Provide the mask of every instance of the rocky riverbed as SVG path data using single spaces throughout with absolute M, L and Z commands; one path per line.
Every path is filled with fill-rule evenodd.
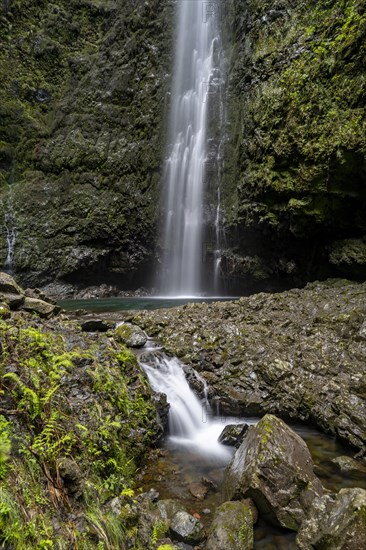
M 170 309 L 124 313 L 124 318 L 142 327 L 152 336 L 158 339 L 169 353 L 176 355 L 188 365 L 194 367 L 209 383 L 211 400 L 220 402 L 221 409 L 231 413 L 263 414 L 267 412 L 297 420 L 310 422 L 345 441 L 364 454 L 366 447 L 365 367 L 366 345 L 366 284 L 351 283 L 344 280 L 330 280 L 323 283 L 310 283 L 303 289 L 295 289 L 276 294 L 261 293 L 235 301 L 206 304 L 192 304 Z

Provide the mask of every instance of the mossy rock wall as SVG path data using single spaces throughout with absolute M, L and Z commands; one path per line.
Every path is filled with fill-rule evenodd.
M 334 263 L 330 257 L 334 243 L 344 239 L 362 239 L 366 233 L 366 166 L 365 67 L 366 5 L 363 0 L 310 0 L 294 1 L 240 0 L 228 3 L 225 14 L 227 52 L 229 64 L 227 96 L 227 122 L 223 190 L 227 233 L 229 245 L 226 258 L 227 277 L 238 286 L 256 281 L 262 285 L 275 279 L 302 282 L 311 278 L 340 273 L 361 278 L 366 277 L 366 264 L 360 255 L 357 262 Z
M 0 32 L 3 40 L 0 55 L 0 74 L 2 82 L 0 94 L 0 222 L 2 228 L 0 242 L 0 264 L 4 265 L 7 253 L 6 235 L 15 230 L 13 269 L 24 284 L 43 284 L 56 278 L 73 282 L 106 281 L 132 287 L 142 284 L 141 275 L 151 263 L 154 250 L 157 199 L 165 140 L 166 97 L 170 78 L 173 2 L 121 0 L 59 0 L 55 1 L 13 0 L 0 4 Z
M 14 243 L 13 268 L 20 281 L 34 287 L 57 279 L 80 284 L 108 283 L 132 289 L 142 285 L 151 286 L 157 236 L 159 195 L 164 153 L 174 36 L 174 1 L 142 0 L 57 0 L 5 0 L 0 6 L 0 79 L 0 265 L 6 264 L 9 237 Z M 361 279 L 366 278 L 365 243 L 366 172 L 365 165 L 365 0 L 274 0 L 228 0 L 221 8 L 227 75 L 224 102 L 226 109 L 221 151 L 222 220 L 225 226 L 227 248 L 221 263 L 228 290 L 242 291 L 253 285 L 259 287 L 298 283 L 311 279 L 340 274 Z M 342 262 L 334 252 L 342 248 Z

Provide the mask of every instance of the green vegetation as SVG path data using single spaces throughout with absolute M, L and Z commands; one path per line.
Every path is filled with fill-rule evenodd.
M 30 323 L 20 314 L 7 321 L 0 321 L 0 388 L 2 399 L 0 416 L 0 543 L 9 544 L 16 550 L 52 548 L 104 549 L 125 548 L 126 540 L 133 535 L 138 543 L 136 527 L 122 518 L 128 518 L 136 468 L 147 446 L 156 433 L 155 411 L 151 403 L 150 390 L 133 354 L 123 347 L 115 344 L 106 336 L 94 339 L 80 332 L 74 323 L 53 321 L 44 326 L 34 318 Z M 121 514 L 114 512 L 107 504 L 113 496 L 119 498 Z
M 233 228 L 235 238 L 232 262 L 236 274 L 245 273 L 254 280 L 267 279 L 277 273 L 291 276 L 293 267 L 300 264 L 299 271 L 319 269 L 313 276 L 320 277 L 335 265 L 328 253 L 334 240 L 350 238 L 360 239 L 366 232 L 364 213 L 366 206 L 365 163 L 366 148 L 365 73 L 366 4 L 364 0 L 327 0 L 295 2 L 288 0 L 243 0 L 232 4 L 227 41 L 230 50 L 231 68 L 228 95 L 229 139 L 226 144 L 222 186 L 225 209 L 229 227 Z M 252 270 L 248 258 L 260 257 L 267 268 L 260 274 Z M 364 276 L 364 265 L 357 270 L 348 264 L 345 269 L 350 276 Z M 284 267 L 283 256 L 294 258 L 295 264 Z M 323 247 L 321 256 L 317 248 L 321 242 Z M 247 263 L 239 261 L 243 255 Z M 318 262 L 312 266 L 315 256 Z
M 241 147 L 241 168 L 243 175 L 240 191 L 243 204 L 246 197 L 255 196 L 265 204 L 262 222 L 269 216 L 278 223 L 286 210 L 295 220 L 299 217 L 311 218 L 315 224 L 332 223 L 340 203 L 327 197 L 329 193 L 342 196 L 358 191 L 362 169 L 362 159 L 366 153 L 364 96 L 365 92 L 365 52 L 366 14 L 364 1 L 358 0 L 304 2 L 298 7 L 292 7 L 290 2 L 271 3 L 272 13 L 267 3 L 252 0 L 247 8 L 253 25 L 250 35 L 253 50 L 247 50 L 260 77 L 243 98 L 245 134 Z

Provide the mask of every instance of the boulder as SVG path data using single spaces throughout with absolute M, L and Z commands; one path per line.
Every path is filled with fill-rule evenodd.
M 13 277 L 8 274 L 4 272 L 0 272 L 0 293 L 10 294 L 15 295 L 22 295 L 25 293 L 24 292 L 20 286 L 16 283 Z
M 366 490 L 359 488 L 352 488 L 348 489 L 342 489 L 337 495 L 324 495 L 314 500 L 308 516 L 302 524 L 296 539 L 297 545 L 301 550 L 307 550 L 311 548 L 326 550 L 359 550 L 365 547 L 366 535 Z
M 48 318 L 60 311 L 60 307 L 56 305 L 49 303 L 39 299 L 33 298 L 25 297 L 24 302 L 21 307 L 24 310 L 29 312 L 38 314 L 41 318 Z
M 206 550 L 251 550 L 253 547 L 253 526 L 252 513 L 249 507 L 241 501 L 234 501 L 232 502 L 226 502 L 219 507 L 216 511 L 210 528 L 206 545 Z
M 170 522 L 177 512 L 186 512 L 183 506 L 179 501 L 172 499 L 164 499 L 158 501 L 157 504 L 161 518 Z
M 52 299 L 39 289 L 37 288 L 33 289 L 27 288 L 24 292 L 25 296 L 26 296 L 30 298 L 39 299 L 54 305 L 58 305 L 56 301 Z
M 115 324 L 114 322 L 102 319 L 90 319 L 81 323 L 81 327 L 82 331 L 87 332 L 106 332 L 111 329 L 113 329 Z
M 253 499 L 262 518 L 278 526 L 294 530 L 298 529 L 315 497 L 323 495 L 324 490 L 319 480 L 314 474 L 312 460 L 308 449 L 304 441 L 280 419 L 272 415 L 265 415 L 257 425 L 250 428 L 247 436 L 235 454 L 231 462 L 225 471 L 223 484 L 224 496 L 227 500 L 249 497 Z
M 191 515 L 184 511 L 178 511 L 173 517 L 170 525 L 170 529 L 172 537 L 179 541 L 189 544 L 193 545 L 202 541 L 205 537 L 204 529 L 202 523 L 197 519 Z
M 219 437 L 218 440 L 221 444 L 229 446 L 239 447 L 247 433 L 249 428 L 249 424 L 240 423 L 242 424 L 230 424 L 225 427 Z
M 139 327 L 130 323 L 121 323 L 116 326 L 115 332 L 115 338 L 116 340 L 125 344 L 129 347 L 136 348 L 141 348 L 146 344 L 147 340 L 147 336 L 145 332 Z
M 6 293 L 0 292 L 0 301 L 1 301 L 7 304 L 10 308 L 10 309 L 15 310 L 19 308 L 24 302 L 24 296 L 21 294 L 16 294 Z

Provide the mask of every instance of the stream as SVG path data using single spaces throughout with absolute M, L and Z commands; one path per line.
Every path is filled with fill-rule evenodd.
M 166 394 L 170 405 L 169 416 L 169 431 L 160 449 L 153 451 L 139 479 L 144 491 L 157 490 L 161 499 L 172 498 L 180 501 L 190 514 L 198 514 L 207 529 L 212 521 L 215 508 L 223 502 L 220 489 L 224 471 L 235 451 L 235 447 L 223 446 L 217 439 L 226 425 L 240 423 L 255 424 L 259 417 L 221 417 L 214 414 L 207 400 L 207 388 L 202 378 L 196 373 L 198 379 L 204 386 L 204 397 L 200 399 L 190 387 L 185 376 L 182 363 L 176 358 L 168 357 L 159 351 L 148 349 L 140 358 L 140 362 L 146 373 L 153 389 L 157 392 Z M 297 423 L 288 423 L 307 443 L 315 465 L 315 472 L 327 489 L 338 491 L 343 488 L 356 486 L 366 488 L 366 479 L 360 474 L 341 473 L 331 459 L 341 455 L 352 456 L 352 451 L 334 438 L 321 433 L 317 429 Z M 295 538 L 297 534 L 273 527 L 260 520 L 254 528 L 254 548 L 259 550 L 296 549 Z M 189 544 L 181 547 L 189 550 Z
M 260 417 L 236 417 L 220 416 L 217 411 L 212 410 L 207 398 L 208 393 L 205 381 L 198 373 L 193 374 L 197 379 L 197 386 L 204 389 L 200 390 L 201 397 L 194 392 L 187 381 L 183 364 L 176 358 L 167 356 L 150 339 L 145 346 L 136 352 L 141 365 L 145 371 L 152 387 L 156 392 L 165 393 L 170 406 L 169 415 L 169 430 L 160 447 L 151 451 L 150 456 L 136 481 L 145 492 L 151 489 L 158 491 L 160 499 L 172 498 L 178 500 L 190 514 L 197 514 L 207 530 L 210 526 L 215 510 L 223 501 L 221 494 L 221 485 L 224 471 L 235 451 L 235 447 L 223 446 L 217 440 L 226 425 L 240 423 L 255 424 Z M 340 456 L 354 456 L 354 450 L 344 445 L 334 437 L 321 432 L 313 426 L 287 421 L 288 425 L 305 440 L 313 458 L 315 472 L 326 489 L 336 492 L 343 488 L 358 487 L 366 489 L 366 480 L 364 474 L 341 471 L 332 460 Z M 86 309 L 100 313 L 109 311 L 108 318 L 114 318 L 119 309 L 139 309 L 139 306 L 153 308 L 177 306 L 177 300 L 138 298 L 105 300 L 75 301 L 68 304 L 68 309 L 73 310 L 87 305 Z M 295 538 L 297 534 L 276 528 L 259 519 L 254 528 L 254 550 L 296 550 Z M 189 550 L 191 546 L 180 543 L 181 547 Z

